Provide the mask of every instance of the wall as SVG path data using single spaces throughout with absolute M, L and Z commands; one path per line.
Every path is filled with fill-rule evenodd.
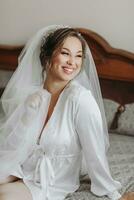
M 47 25 L 52 24 L 67 24 L 79 27 L 83 27 L 91 29 L 95 31 L 105 38 L 113 47 L 125 49 L 134 53 L 134 14 L 133 10 L 134 6 L 134 0 L 80 0 L 54 0 L 5 0 L 1 0 L 0 3 L 0 44 L 15 45 L 23 44 L 40 28 Z

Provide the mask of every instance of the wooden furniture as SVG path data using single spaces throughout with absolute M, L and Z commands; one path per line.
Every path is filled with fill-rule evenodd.
M 123 50 L 114 48 L 109 45 L 108 42 L 95 32 L 85 29 L 78 28 L 78 29 L 82 34 L 88 43 L 95 61 L 95 62 L 99 76 L 102 91 L 103 97 L 114 100 L 121 104 L 130 103 L 130 102 L 134 102 L 134 54 Z
M 116 101 L 121 104 L 125 104 L 127 103 L 134 102 L 134 54 L 123 50 L 111 47 L 105 39 L 104 39 L 98 34 L 88 29 L 80 28 L 76 28 L 83 36 L 87 42 L 91 50 L 96 66 L 100 81 L 103 97 L 111 99 Z M 8 70 L 12 71 L 16 69 L 17 65 L 17 60 L 20 53 L 23 47 L 24 46 L 0 46 L 0 69 L 4 70 Z

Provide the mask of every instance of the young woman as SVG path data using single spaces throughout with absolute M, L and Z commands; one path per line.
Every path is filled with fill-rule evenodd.
M 122 198 L 117 190 L 121 187 L 120 183 L 112 179 L 110 173 L 106 156 L 106 152 L 108 147 L 108 137 L 104 111 L 99 85 L 94 63 L 88 46 L 82 36 L 73 28 L 61 26 L 50 26 L 41 30 L 28 42 L 19 59 L 19 65 L 16 71 L 7 86 L 1 100 L 3 112 L 3 116 L 0 129 L 1 133 L 0 156 L 0 200 L 16 199 L 35 200 L 62 200 L 66 198 L 67 194 L 76 191 L 79 187 L 79 178 L 81 167 L 82 157 L 84 156 L 86 163 L 88 173 L 91 180 L 91 190 L 95 195 L 100 196 L 107 195 L 110 199 L 115 200 L 119 199 L 123 200 L 127 197 Z

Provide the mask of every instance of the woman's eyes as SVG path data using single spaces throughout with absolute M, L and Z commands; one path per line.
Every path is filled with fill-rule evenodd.
M 82 57 L 82 55 L 77 55 L 77 57 Z
M 61 52 L 61 54 L 65 55 L 69 55 L 69 53 L 65 52 Z
M 66 55 L 71 55 L 67 52 L 61 52 L 61 54 Z M 82 55 L 76 55 L 76 57 L 80 57 L 81 59 Z

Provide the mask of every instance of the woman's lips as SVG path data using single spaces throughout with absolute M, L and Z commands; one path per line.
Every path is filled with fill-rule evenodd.
M 67 74 L 72 74 L 73 70 L 73 68 L 65 67 L 63 67 L 64 72 Z

